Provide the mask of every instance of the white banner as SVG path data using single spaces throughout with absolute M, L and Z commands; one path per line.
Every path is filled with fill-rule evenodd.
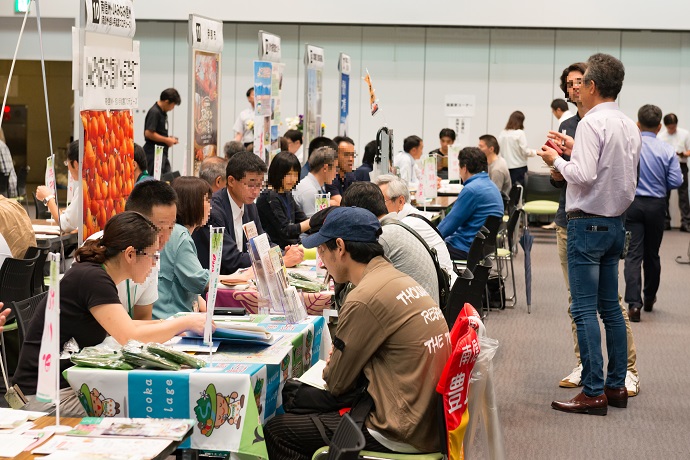
M 138 90 L 140 86 L 140 69 L 139 42 L 134 40 L 132 51 L 126 51 L 115 48 L 90 47 L 85 46 L 83 50 L 84 55 L 82 93 L 83 98 L 82 109 L 87 110 L 132 109 L 138 108 Z
M 305 59 L 305 63 L 308 68 L 312 68 L 321 69 L 324 67 L 324 50 L 323 48 L 307 44 L 306 47 Z
M 476 99 L 474 95 L 446 95 L 445 98 L 444 111 L 446 117 L 473 117 L 475 112 Z
M 156 180 L 160 180 L 162 172 L 162 167 L 164 147 L 161 145 L 155 145 L 154 150 L 154 167 L 153 176 Z
M 189 14 L 189 32 L 188 41 L 192 48 L 212 52 L 222 52 L 224 43 L 223 38 L 223 22 L 193 14 Z
M 456 180 L 460 180 L 460 170 L 458 156 L 461 149 L 461 145 L 457 144 L 457 143 L 448 147 L 448 179 L 451 181 Z
M 338 68 L 340 72 L 341 73 L 345 75 L 350 75 L 351 71 L 351 58 L 348 54 L 340 53 Z
M 46 302 L 43 333 L 39 355 L 38 372 L 38 380 L 35 398 L 39 401 L 49 403 L 58 400 L 58 382 L 60 370 L 60 357 L 59 342 L 60 338 L 59 309 L 60 300 L 59 281 L 59 265 L 60 255 L 56 253 L 50 253 L 48 257 L 50 264 L 50 272 L 49 291 L 47 295 Z
M 431 156 L 425 155 L 419 162 L 419 166 L 421 170 L 421 175 L 416 196 L 418 203 L 420 203 L 428 199 L 432 199 L 437 197 L 437 176 L 436 157 L 435 155 Z
M 86 15 L 85 30 L 110 35 L 114 35 L 132 38 L 135 34 L 136 28 L 133 6 L 133 0 L 84 0 L 86 11 Z
M 260 30 L 258 34 L 259 47 L 258 52 L 258 59 L 263 61 L 280 62 L 281 58 L 281 40 L 280 36 Z
M 470 134 L 471 122 L 472 118 L 467 117 L 448 118 L 448 127 L 452 129 L 456 132 L 456 139 L 453 145 L 457 145 L 461 148 L 469 146 L 476 146 L 478 143 L 478 139 L 471 139 Z
M 206 322 L 204 330 L 204 344 L 212 344 L 212 321 L 217 293 L 218 286 L 218 279 L 220 270 L 222 254 L 224 227 L 216 227 L 210 226 L 210 252 L 209 269 L 210 273 L 209 282 L 209 287 L 207 301 Z

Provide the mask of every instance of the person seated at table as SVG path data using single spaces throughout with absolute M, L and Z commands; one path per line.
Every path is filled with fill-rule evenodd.
M 338 146 L 334 141 L 329 138 L 321 136 L 310 141 L 308 148 L 308 155 L 307 160 L 302 168 L 300 172 L 300 180 L 304 179 L 310 171 L 310 165 L 308 160 L 314 152 L 318 149 L 322 147 L 328 147 L 332 148 L 334 152 L 337 152 Z
M 437 155 L 437 170 L 440 171 L 444 170 L 447 171 L 448 165 L 448 147 L 454 144 L 456 138 L 456 134 L 454 130 L 449 128 L 444 128 L 439 132 L 440 147 L 430 152 L 430 155 Z
M 166 321 L 134 321 L 128 316 L 119 299 L 116 284 L 128 279 L 142 284 L 156 264 L 159 244 L 157 226 L 139 212 L 123 212 L 112 217 L 106 224 L 102 238 L 87 241 L 76 253 L 75 262 L 60 281 L 60 326 L 59 351 L 63 350 L 67 342 L 80 348 L 98 345 L 109 335 L 122 345 L 133 339 L 142 342 L 164 342 L 185 331 L 203 334 L 206 315 L 199 314 L 186 316 Z M 38 304 L 24 342 L 13 381 L 28 398 L 27 410 L 48 410 L 53 405 L 41 403 L 35 400 L 40 359 L 39 355 L 43 333 L 47 296 Z M 61 414 L 68 417 L 86 416 L 76 395 L 62 375 L 63 371 L 73 365 L 69 359 L 60 359 L 56 356 L 54 362 L 60 362 L 60 384 Z
M 173 188 L 166 182 L 155 180 L 148 180 L 135 185 L 125 204 L 125 211 L 132 211 L 140 213 L 152 221 L 159 231 L 159 246 L 156 251 L 161 251 L 169 240 L 175 224 L 177 208 L 177 196 Z M 119 299 L 130 316 L 136 320 L 152 320 L 153 303 L 158 299 L 158 267 L 154 267 L 149 275 L 143 283 L 138 283 L 126 278 L 117 285 Z M 100 231 L 90 236 L 88 240 L 101 238 L 104 232 Z
M 292 190 L 298 181 L 300 168 L 299 160 L 294 154 L 284 151 L 275 156 L 268 169 L 268 187 L 262 191 L 257 201 L 257 207 L 262 225 L 273 242 L 282 248 L 299 244 L 299 235 L 309 229 L 309 220 L 293 197 Z
M 342 196 L 351 184 L 357 182 L 353 169 L 356 156 L 354 141 L 350 138 L 345 136 L 336 136 L 333 140 L 337 145 L 337 170 L 336 175 L 332 182 L 325 185 L 326 192 L 331 194 L 330 202 L 331 206 L 339 206 L 342 200 Z
M 190 235 L 197 229 L 207 223 L 210 213 L 212 192 L 211 187 L 204 179 L 185 176 L 176 178 L 172 184 L 178 199 L 176 222 L 169 241 L 161 252 L 160 263 L 160 270 L 158 274 L 158 299 L 153 306 L 153 319 L 165 319 L 179 312 L 190 312 L 196 309 L 200 311 L 206 311 L 206 304 L 202 296 L 206 289 L 209 278 L 209 270 L 203 268 L 198 258 L 196 247 Z
M 79 179 L 79 141 L 75 140 L 69 144 L 67 151 L 67 159 L 65 163 L 74 183 L 73 195 L 70 203 L 64 211 L 60 212 L 55 199 L 54 191 L 44 185 L 37 187 L 36 194 L 36 198 L 44 203 L 48 208 L 53 219 L 58 222 L 63 232 L 71 232 L 76 230 L 81 223 L 79 220 L 79 210 L 82 195 L 81 188 L 81 182 Z
M 392 262 L 396 269 L 410 276 L 421 284 L 437 305 L 439 301 L 439 288 L 435 265 L 431 256 L 424 245 L 411 233 L 401 226 L 393 223 L 387 223 L 387 220 L 396 220 L 388 216 L 385 199 L 381 190 L 378 186 L 370 182 L 357 182 L 350 187 L 343 197 L 341 206 L 348 207 L 354 206 L 365 209 L 377 216 L 382 224 L 383 231 L 378 241 L 384 249 L 385 256 Z
M 505 159 L 499 155 L 500 147 L 497 140 L 493 135 L 486 134 L 479 137 L 479 141 L 478 148 L 487 156 L 488 170 L 488 174 L 491 180 L 496 185 L 500 192 L 508 196 L 512 188 L 512 183 L 509 170 Z
M 266 165 L 257 155 L 247 152 L 241 152 L 234 155 L 229 161 L 226 169 L 227 185 L 225 189 L 214 192 L 211 201 L 211 213 L 207 225 L 201 227 L 192 234 L 197 250 L 199 261 L 204 268 L 209 268 L 209 226 L 224 228 L 220 274 L 232 274 L 239 269 L 250 267 L 251 263 L 250 255 L 247 251 L 247 239 L 242 226 L 250 221 L 255 223 L 258 235 L 264 233 L 259 216 L 255 201 L 263 187 L 265 174 L 267 170 Z M 297 264 L 303 260 L 303 251 L 296 246 L 289 246 L 285 249 L 284 258 L 286 266 L 291 267 Z
M 25 209 L 17 201 L 9 199 L 0 194 L 0 268 L 6 257 L 23 258 L 28 248 L 37 245 L 36 240 L 30 219 Z
M 422 173 L 420 167 L 415 163 L 422 158 L 423 150 L 423 140 L 419 137 L 414 135 L 406 137 L 403 144 L 403 150 L 394 155 L 394 166 L 399 169 L 399 175 L 407 183 L 409 187 L 416 190 Z
M 324 184 L 333 182 L 336 172 L 336 161 L 337 155 L 335 149 L 325 146 L 317 149 L 310 155 L 308 163 L 310 170 L 306 177 L 300 180 L 295 189 L 293 195 L 296 203 L 303 211 L 307 217 L 311 217 L 317 211 L 316 206 L 316 194 L 326 194 Z
M 437 228 L 417 209 L 409 203 L 410 199 L 410 194 L 406 183 L 400 178 L 391 174 L 379 175 L 375 183 L 379 186 L 384 197 L 386 206 L 390 216 L 398 219 L 402 222 L 410 227 L 422 237 L 430 247 L 436 249 L 439 265 L 449 274 L 451 282 L 451 287 L 457 276 L 453 269 L 453 264 L 446 245 Z
M 355 171 L 355 177 L 357 181 L 370 181 L 370 174 L 373 170 L 373 166 L 377 152 L 378 148 L 376 140 L 373 140 L 366 144 L 364 150 L 364 154 L 362 159 L 362 163 Z
M 140 182 L 154 179 L 155 178 L 148 173 L 148 168 L 146 154 L 142 146 L 134 142 L 134 156 L 133 154 L 134 164 L 133 162 L 134 168 L 133 175 L 136 179 L 135 184 Z
M 361 429 L 366 442 L 365 449 L 374 451 L 414 453 L 439 451 L 439 441 L 435 389 L 451 350 L 447 325 L 437 305 L 418 282 L 398 270 L 384 258 L 384 247 L 377 241 L 382 229 L 376 217 L 365 209 L 340 207 L 330 213 L 318 233 L 304 238 L 302 243 L 308 248 L 316 248 L 327 269 L 337 283 L 350 283 L 355 286 L 340 310 L 336 334 L 338 341 L 322 374 L 329 392 L 336 397 L 356 391 L 362 374 L 368 381 L 367 392 L 374 401 Z M 327 437 L 331 439 L 341 419 L 341 411 L 335 410 L 331 412 L 308 414 L 285 413 L 274 417 L 263 426 L 268 455 L 272 459 L 308 460 L 325 443 L 315 421 L 320 423 Z M 428 345 L 430 337 L 441 338 L 437 347 Z M 405 295 L 411 291 L 420 295 Z
M 472 242 L 488 216 L 504 216 L 504 206 L 501 193 L 489 177 L 487 171 L 488 167 L 486 155 L 478 147 L 464 147 L 458 155 L 461 176 L 464 186 L 450 212 L 439 224 L 438 229 L 446 242 L 452 260 L 466 260 Z
M 227 184 L 226 171 L 228 160 L 224 158 L 216 156 L 210 156 L 202 161 L 199 167 L 199 177 L 203 179 L 209 183 L 214 193 L 225 188 Z

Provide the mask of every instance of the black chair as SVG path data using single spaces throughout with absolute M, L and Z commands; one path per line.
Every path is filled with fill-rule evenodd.
M 512 295 L 504 299 L 506 306 L 514 307 L 517 302 L 515 277 L 513 260 L 516 253 L 518 240 L 517 235 L 521 214 L 520 209 L 515 209 L 509 219 L 505 233 L 504 246 L 497 249 L 496 256 L 499 274 L 504 281 L 504 283 L 510 273 L 512 281 Z M 505 275 L 504 272 L 504 261 L 505 263 Z
M 34 296 L 44 291 L 45 291 L 44 274 L 44 269 L 47 256 L 50 251 L 50 243 L 45 242 L 40 247 L 29 247 L 24 255 L 24 259 L 32 259 L 38 255 L 38 257 L 32 277 L 32 290 L 31 295 Z
M 35 206 L 36 214 L 36 219 L 48 219 L 52 217 L 50 212 L 47 206 L 40 200 L 38 200 L 35 193 L 32 193 L 33 197 Z
M 0 195 L 2 195 L 6 197 L 9 197 L 9 175 L 1 174 L 0 172 Z
M 366 440 L 362 431 L 348 414 L 344 414 L 334 434 L 329 447 L 328 456 L 328 460 L 357 460 L 359 456 L 359 452 L 366 446 Z
M 31 323 L 33 319 L 35 310 L 38 305 L 46 296 L 49 292 L 41 292 L 41 293 L 25 300 L 12 302 L 12 309 L 15 313 L 17 318 L 18 324 L 20 349 L 24 342 Z
M 161 181 L 171 183 L 173 180 L 181 175 L 179 171 L 173 171 L 161 175 Z

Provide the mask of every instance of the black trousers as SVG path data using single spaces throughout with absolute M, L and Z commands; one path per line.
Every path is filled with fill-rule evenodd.
M 264 424 L 264 433 L 269 459 L 274 460 L 310 460 L 316 450 L 326 445 L 320 433 L 310 415 L 302 415 L 286 413 L 274 417 Z M 316 415 L 323 424 L 327 437 L 331 440 L 341 418 L 338 411 Z M 392 452 L 383 446 L 371 436 L 364 425 L 362 431 L 366 441 L 365 450 L 371 450 L 384 453 Z
M 624 265 L 624 276 L 626 284 L 625 293 L 625 302 L 634 307 L 641 307 L 643 304 L 642 293 L 645 300 L 653 301 L 659 288 L 661 268 L 660 264 L 659 249 L 663 238 L 664 228 L 665 198 L 641 197 L 637 196 L 626 212 L 625 228 L 632 233 L 629 248 Z M 642 290 L 642 268 L 644 272 L 644 287 Z
M 524 165 L 524 167 L 509 169 L 509 172 L 511 179 L 512 184 L 520 183 L 524 188 L 525 184 L 525 175 L 528 171 L 528 167 Z
M 680 227 L 690 230 L 690 202 L 688 192 L 688 167 L 687 163 L 680 163 L 681 171 L 683 180 L 682 184 L 678 189 L 678 193 L 680 216 L 681 218 Z M 671 224 L 671 218 L 670 214 L 669 203 L 671 192 L 668 192 L 666 197 L 665 210 L 665 224 L 669 227 Z

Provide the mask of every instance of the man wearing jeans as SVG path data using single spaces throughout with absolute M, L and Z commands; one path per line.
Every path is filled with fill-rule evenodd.
M 621 216 L 631 204 L 635 193 L 641 141 L 639 130 L 634 122 L 620 111 L 615 101 L 621 89 L 625 73 L 623 63 L 609 55 L 598 53 L 589 58 L 580 93 L 580 99 L 586 114 L 578 126 L 575 139 L 568 138 L 566 149 L 572 148 L 570 163 L 560 158 L 555 150 L 544 146 L 539 154 L 549 166 L 554 166 L 568 183 L 566 206 L 568 222 L 568 269 L 572 300 L 571 311 L 576 324 L 583 368 L 582 375 L 583 391 L 569 401 L 553 401 L 552 408 L 565 412 L 605 415 L 609 405 L 616 407 L 627 407 L 628 394 L 625 385 L 627 354 L 627 344 L 625 323 L 618 301 L 618 263 L 624 246 L 625 232 Z M 609 364 L 607 378 L 604 382 L 600 332 L 597 311 L 604 321 Z

